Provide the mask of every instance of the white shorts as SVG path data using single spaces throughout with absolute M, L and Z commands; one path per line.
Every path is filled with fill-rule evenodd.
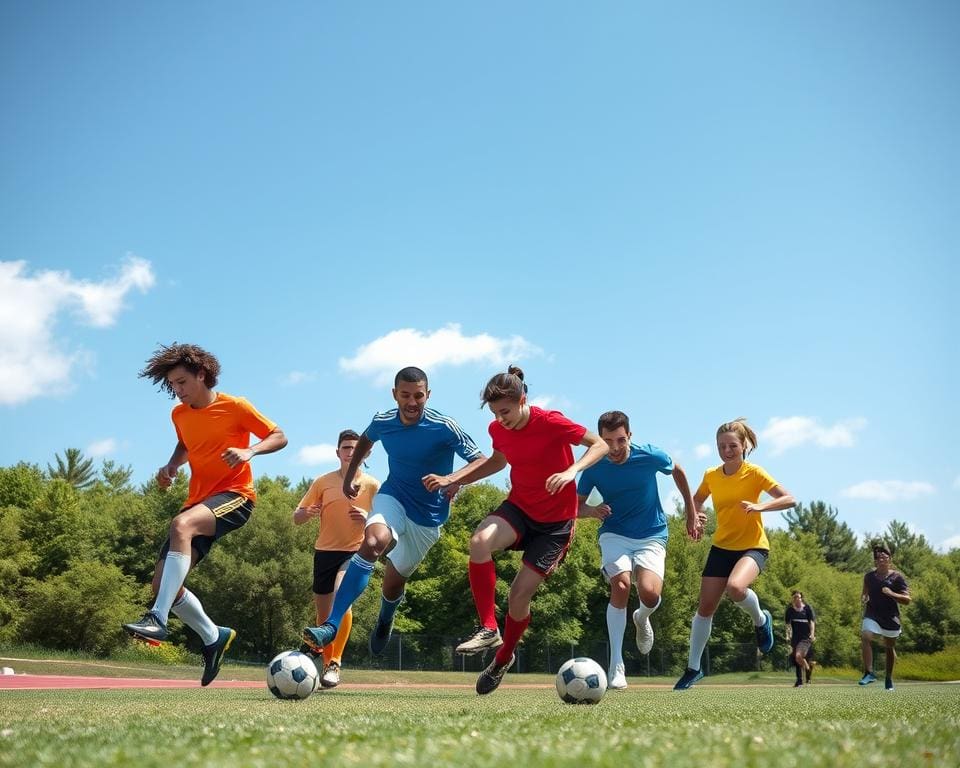
M 862 619 L 861 631 L 866 631 L 887 638 L 895 638 L 899 637 L 902 631 L 901 629 L 891 630 L 883 629 L 875 620 L 867 618 Z
M 603 533 L 598 537 L 601 553 L 602 572 L 608 581 L 622 572 L 633 572 L 637 567 L 653 572 L 662 580 L 664 576 L 666 551 L 663 541 L 657 538 L 634 539 L 613 533 Z
M 422 526 L 411 521 L 407 516 L 403 506 L 395 497 L 378 492 L 373 499 L 371 511 L 366 520 L 366 527 L 378 523 L 389 526 L 395 545 L 386 555 L 400 575 L 407 578 L 415 571 L 433 545 L 439 540 L 441 528 Z

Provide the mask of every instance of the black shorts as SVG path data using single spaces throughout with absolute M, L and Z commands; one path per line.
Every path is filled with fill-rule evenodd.
M 248 520 L 254 508 L 254 502 L 241 494 L 233 492 L 226 492 L 216 494 L 201 501 L 196 504 L 183 507 L 180 512 L 199 505 L 204 505 L 212 511 L 216 518 L 215 533 L 211 536 L 202 535 L 194 536 L 192 540 L 192 547 L 198 554 L 196 563 L 203 559 L 207 554 L 213 543 L 228 533 L 242 527 Z M 163 560 L 169 551 L 170 542 L 169 535 L 160 551 L 158 559 Z
M 749 557 L 756 562 L 761 572 L 763 572 L 770 550 L 762 549 L 729 550 L 711 546 L 702 574 L 705 577 L 715 577 L 728 578 L 738 561 L 744 557 Z
M 524 552 L 522 560 L 525 565 L 546 578 L 565 560 L 572 539 L 576 520 L 570 520 L 555 522 L 539 522 L 532 519 L 520 508 L 508 501 L 504 502 L 490 514 L 503 518 L 516 531 L 517 539 L 508 549 Z
M 343 565 L 354 555 L 356 551 L 341 551 L 315 550 L 314 555 L 313 578 L 313 594 L 324 595 L 335 592 L 335 582 L 337 574 Z

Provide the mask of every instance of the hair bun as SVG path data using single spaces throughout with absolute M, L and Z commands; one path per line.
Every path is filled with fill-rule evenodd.
M 509 365 L 506 373 L 517 376 L 521 381 L 525 378 L 522 369 L 514 365 Z

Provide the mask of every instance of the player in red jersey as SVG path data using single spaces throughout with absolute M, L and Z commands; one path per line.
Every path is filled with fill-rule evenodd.
M 469 579 L 479 618 L 477 630 L 456 649 L 461 653 L 472 654 L 488 648 L 498 648 L 493 660 L 477 679 L 476 691 L 485 695 L 496 689 L 515 660 L 514 651 L 530 621 L 530 602 L 538 587 L 563 561 L 572 539 L 579 504 L 574 480 L 577 473 L 602 459 L 610 449 L 600 437 L 566 418 L 562 413 L 528 405 L 522 370 L 511 365 L 507 373 L 496 374 L 487 384 L 481 398 L 495 416 L 489 427 L 493 445 L 493 455 L 456 481 L 463 485 L 492 475 L 511 464 L 509 497 L 479 524 L 470 541 Z M 523 551 L 523 566 L 512 582 L 502 638 L 495 615 L 495 592 L 496 574 L 492 554 L 510 549 Z M 448 487 L 453 481 L 449 477 L 429 476 L 423 480 L 431 490 Z M 589 448 L 578 461 L 574 461 L 571 445 L 583 445 Z

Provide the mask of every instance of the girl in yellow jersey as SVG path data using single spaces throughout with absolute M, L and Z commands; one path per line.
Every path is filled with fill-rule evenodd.
M 745 461 L 747 455 L 757 447 L 757 437 L 744 418 L 720 425 L 716 435 L 718 451 L 723 464 L 707 471 L 694 497 L 698 514 L 705 500 L 712 495 L 717 517 L 717 525 L 712 546 L 702 574 L 698 608 L 693 620 L 687 669 L 675 686 L 675 690 L 686 690 L 702 678 L 701 657 L 710 635 L 713 616 L 724 593 L 740 608 L 750 615 L 755 625 L 758 648 L 765 654 L 773 648 L 772 618 L 768 610 L 761 610 L 758 598 L 750 586 L 764 567 L 769 551 L 769 546 L 760 513 L 790 508 L 796 504 L 794 498 L 760 467 Z M 769 502 L 759 503 L 763 491 L 773 498 Z

